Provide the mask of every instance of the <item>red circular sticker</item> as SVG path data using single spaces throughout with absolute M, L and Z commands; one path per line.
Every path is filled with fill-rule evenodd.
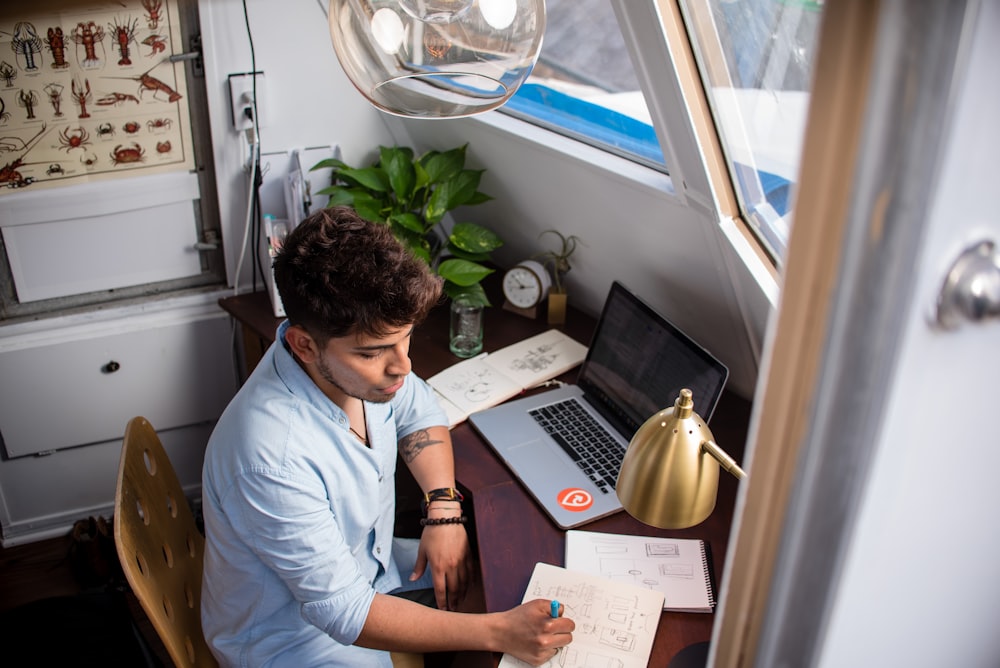
M 572 512 L 579 512 L 589 509 L 593 504 L 594 499 L 588 491 L 580 488 L 567 488 L 558 493 L 557 500 L 560 506 L 565 509 Z

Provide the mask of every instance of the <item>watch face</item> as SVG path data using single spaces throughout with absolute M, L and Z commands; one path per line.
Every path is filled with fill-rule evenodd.
M 529 308 L 538 304 L 543 297 L 543 289 L 542 282 L 538 275 L 529 268 L 521 266 L 516 266 L 508 271 L 503 277 L 503 293 L 507 300 L 514 306 L 521 308 Z

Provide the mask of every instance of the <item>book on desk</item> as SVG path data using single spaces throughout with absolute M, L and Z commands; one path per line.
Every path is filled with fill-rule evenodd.
M 439 402 L 448 415 L 449 425 L 453 427 L 467 419 L 470 414 L 499 404 L 527 390 L 540 385 L 578 366 L 585 358 L 588 348 L 557 329 L 551 329 L 491 353 L 484 353 L 457 363 L 428 378 L 427 382 L 436 392 Z

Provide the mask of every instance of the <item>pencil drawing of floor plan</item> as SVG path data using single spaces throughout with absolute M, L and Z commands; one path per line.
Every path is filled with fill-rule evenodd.
M 662 610 L 663 598 L 659 592 L 624 584 L 542 563 L 538 563 L 526 591 L 523 601 L 538 599 L 557 600 L 564 605 L 564 616 L 573 619 L 576 624 L 572 644 L 559 652 L 554 659 L 542 665 L 563 668 L 637 668 L 646 666 Z M 505 654 L 500 666 L 504 668 L 520 668 L 529 665 Z

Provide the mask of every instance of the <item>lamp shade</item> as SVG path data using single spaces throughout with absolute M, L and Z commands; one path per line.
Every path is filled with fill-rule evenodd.
M 732 459 L 715 444 L 711 433 L 704 420 L 694 412 L 691 390 L 682 389 L 673 407 L 661 411 L 650 418 L 640 427 L 631 440 L 622 464 L 616 486 L 616 492 L 626 511 L 641 522 L 663 529 L 688 528 L 705 520 L 714 509 L 717 495 L 720 463 L 740 479 L 745 475 Z
M 423 118 L 458 118 L 494 109 L 508 100 L 531 73 L 540 51 L 545 25 L 545 0 L 330 0 L 329 23 L 334 48 L 341 66 L 355 87 L 376 107 L 398 116 Z

